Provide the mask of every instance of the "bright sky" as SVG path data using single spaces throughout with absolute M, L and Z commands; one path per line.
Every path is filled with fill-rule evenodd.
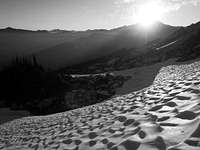
M 167 24 L 174 25 L 179 25 L 183 26 L 200 21 L 200 0 L 0 0 L 0 28 L 11 27 L 29 29 L 35 30 L 42 29 L 48 29 L 46 30 L 55 29 L 80 30 L 104 28 L 108 29 L 117 27 L 136 23 L 138 19 L 138 11 L 142 6 L 142 10 L 144 10 L 144 5 L 148 3 L 156 2 L 159 7 L 158 10 L 161 9 L 162 7 L 162 16 L 159 16 L 159 20 Z M 144 13 L 154 15 L 158 12 L 151 12 L 154 9 L 148 8 L 148 12 Z

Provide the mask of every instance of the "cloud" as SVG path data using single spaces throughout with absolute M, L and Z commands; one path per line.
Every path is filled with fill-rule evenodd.
M 124 20 L 122 21 L 125 22 L 132 24 L 137 22 L 138 15 L 138 11 L 141 7 L 143 5 L 147 3 L 158 3 L 156 4 L 161 5 L 161 8 L 163 8 L 162 12 L 163 14 L 174 11 L 178 10 L 185 5 L 191 4 L 194 5 L 200 4 L 200 0 L 115 0 L 114 3 L 116 7 L 115 12 L 113 12 L 114 16 L 118 16 L 116 17 L 120 20 Z
M 123 5 L 131 5 L 135 7 L 136 8 L 141 5 L 145 3 L 152 2 L 157 2 L 161 4 L 165 7 L 166 10 L 164 11 L 168 11 L 177 10 L 183 6 L 189 4 L 198 5 L 196 4 L 200 3 L 200 0 L 118 0 L 117 3 L 117 4 L 121 5 L 125 4 Z
M 166 0 L 164 3 L 169 10 L 173 10 L 176 9 L 176 10 L 180 8 L 184 5 L 190 4 L 197 5 L 199 2 L 200 4 L 200 0 Z M 163 1 L 165 0 L 161 0 Z

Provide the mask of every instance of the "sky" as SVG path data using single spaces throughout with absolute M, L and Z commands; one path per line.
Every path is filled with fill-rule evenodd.
M 164 12 L 160 20 L 161 22 L 172 25 L 177 26 L 186 26 L 196 22 L 200 21 L 200 0 L 0 0 L 0 28 L 10 27 L 27 29 L 34 30 L 44 29 L 45 30 L 57 29 L 74 30 L 101 29 L 108 29 L 115 28 L 120 26 L 133 24 L 136 23 L 136 12 L 139 7 L 150 1 L 157 1 L 163 6 Z

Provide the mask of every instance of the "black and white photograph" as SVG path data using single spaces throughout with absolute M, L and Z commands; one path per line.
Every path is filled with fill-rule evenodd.
M 200 0 L 0 0 L 0 150 L 200 150 Z

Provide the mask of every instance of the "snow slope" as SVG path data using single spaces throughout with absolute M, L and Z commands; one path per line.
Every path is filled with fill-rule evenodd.
M 200 70 L 200 61 L 187 65 L 173 65 L 161 68 L 152 85 L 142 90 L 114 98 L 102 103 L 62 113 L 46 116 L 29 117 L 20 119 L 0 125 L 0 149 L 36 149 L 54 149 L 77 150 L 102 150 L 106 149 L 117 150 L 200 150 Z

